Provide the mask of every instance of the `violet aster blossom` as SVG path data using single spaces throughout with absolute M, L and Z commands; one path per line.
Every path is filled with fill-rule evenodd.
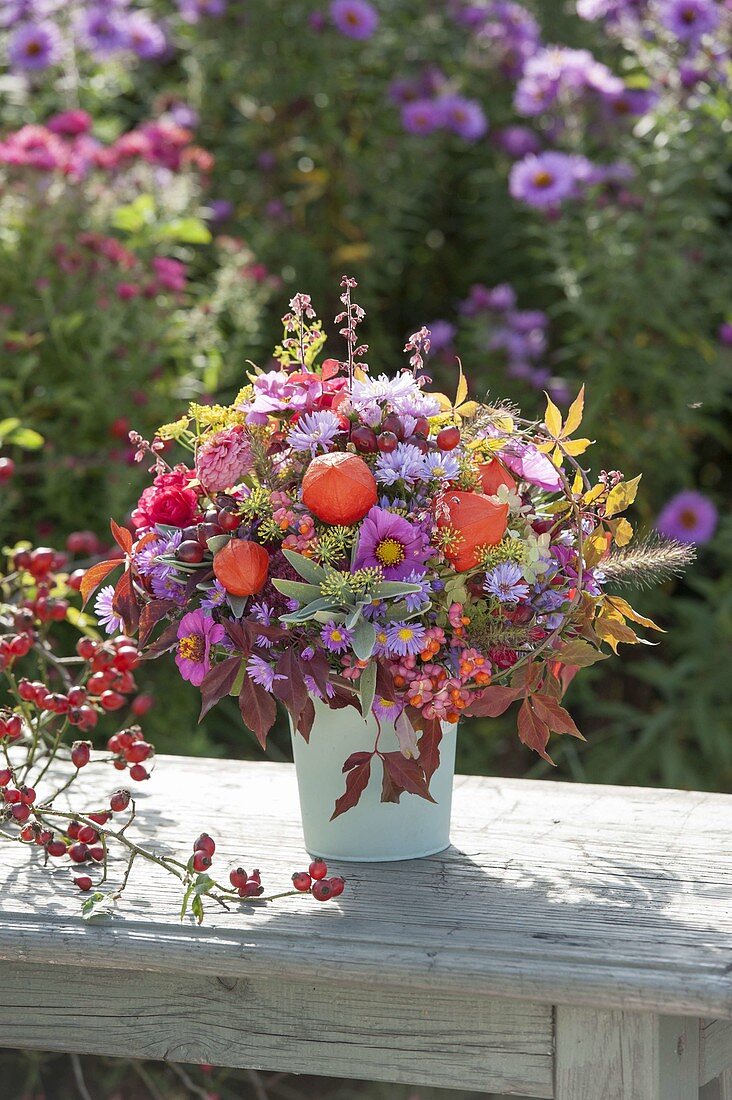
M 126 45 L 143 60 L 154 60 L 160 58 L 166 50 L 167 42 L 165 35 L 161 27 L 156 23 L 143 11 L 136 11 L 127 17 L 125 23 Z
M 427 326 L 430 333 L 430 338 L 431 350 L 433 353 L 439 351 L 444 350 L 452 346 L 456 333 L 456 329 L 454 325 L 448 321 L 440 319 L 432 322 Z
M 509 603 L 517 602 L 527 597 L 529 593 L 528 585 L 525 581 L 521 569 L 513 562 L 503 562 L 487 572 L 484 587 L 487 592 L 497 598 L 500 602 Z
M 79 12 L 76 17 L 75 24 L 76 31 L 82 44 L 99 58 L 104 58 L 124 49 L 127 44 L 126 26 L 121 14 L 100 6 L 92 6 L 88 10 Z
M 555 151 L 550 151 L 535 155 L 531 154 L 514 164 L 511 170 L 509 180 L 509 191 L 513 198 L 539 208 L 552 206 L 576 195 L 576 167 L 573 156 Z
M 181 18 L 188 23 L 195 24 L 203 17 L 219 17 L 225 14 L 227 5 L 225 0 L 177 0 L 177 5 Z
M 210 651 L 212 646 L 223 641 L 226 634 L 225 629 L 202 610 L 198 609 L 183 616 L 178 627 L 178 642 L 175 660 L 182 677 L 199 687 L 210 667 Z
M 377 719 L 383 721 L 393 724 L 402 712 L 403 708 L 403 704 L 396 700 L 391 700 L 377 694 L 372 705 L 372 711 Z
M 330 14 L 335 27 L 344 35 L 353 39 L 362 40 L 370 38 L 375 32 L 379 23 L 379 15 L 376 9 L 366 0 L 333 0 L 330 6 Z
M 662 535 L 687 543 L 705 543 L 713 537 L 718 521 L 718 512 L 712 500 L 695 490 L 684 490 L 675 495 L 665 504 L 656 521 L 656 528 Z
M 529 154 L 535 154 L 539 152 L 541 145 L 539 138 L 534 132 L 526 127 L 514 125 L 506 127 L 495 134 L 495 143 L 513 159 L 520 159 Z
M 441 101 L 442 123 L 444 127 L 467 141 L 473 142 L 478 140 L 484 136 L 488 128 L 488 123 L 484 112 L 479 102 L 456 95 L 443 97 Z
M 401 113 L 401 119 L 404 129 L 409 133 L 422 136 L 431 134 L 442 126 L 444 117 L 442 107 L 439 101 L 426 98 L 420 98 L 404 104 Z
M 124 625 L 122 619 L 113 611 L 114 586 L 110 584 L 101 588 L 97 594 L 94 606 L 95 613 L 99 624 L 103 626 L 109 635 L 114 635 L 122 632 Z
M 342 625 L 331 621 L 325 625 L 321 631 L 321 638 L 326 648 L 331 652 L 340 653 L 344 652 L 350 645 L 352 638 L 352 633 Z
M 243 425 L 235 425 L 234 427 L 222 430 L 209 437 L 200 447 L 196 456 L 196 473 L 202 485 L 209 491 L 222 491 L 236 485 L 252 468 L 253 463 L 250 439 Z
M 319 450 L 328 451 L 339 433 L 343 431 L 339 418 L 329 410 L 324 410 L 306 414 L 300 417 L 289 431 L 287 437 L 287 442 L 292 449 L 296 451 L 309 452 L 313 458 Z
M 421 651 L 424 645 L 426 630 L 422 625 L 414 622 L 397 622 L 390 625 L 386 630 L 388 651 L 393 655 L 404 656 L 415 655 Z
M 358 548 L 355 563 L 356 568 L 380 568 L 386 580 L 403 580 L 415 569 L 423 570 L 426 555 L 424 534 L 403 517 L 374 505 L 368 512 L 361 525 Z
M 665 0 L 660 9 L 660 18 L 663 25 L 682 42 L 696 43 L 703 35 L 713 33 L 718 27 L 720 20 L 720 5 L 709 0 Z
M 275 681 L 287 679 L 283 674 L 276 674 L 273 666 L 260 656 L 256 655 L 251 655 L 248 659 L 246 665 L 247 674 L 252 681 L 260 686 L 264 687 L 266 691 L 271 692 L 273 688 Z
M 401 480 L 410 485 L 423 478 L 424 468 L 422 452 L 413 444 L 399 443 L 393 452 L 380 454 L 374 471 L 377 482 L 387 485 L 391 485 Z
M 57 63 L 63 54 L 63 43 L 60 32 L 55 24 L 49 21 L 42 21 L 22 25 L 10 36 L 7 47 L 9 60 L 12 68 L 30 71 L 40 71 Z

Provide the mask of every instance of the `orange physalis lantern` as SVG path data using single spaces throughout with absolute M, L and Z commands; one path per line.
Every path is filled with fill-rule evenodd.
M 457 572 L 464 572 L 479 564 L 478 548 L 495 545 L 500 542 L 507 528 L 508 505 L 495 503 L 482 494 L 455 490 L 444 493 L 437 499 L 434 510 L 437 528 L 452 528 L 458 536 L 453 546 L 447 545 L 445 555 Z
M 307 508 L 317 517 L 328 524 L 348 526 L 362 519 L 377 501 L 377 488 L 375 479 L 365 461 L 356 455 L 346 452 L 332 452 L 314 458 L 305 473 L 302 484 L 302 499 Z
M 483 494 L 490 496 L 498 491 L 499 486 L 504 485 L 511 491 L 516 490 L 516 481 L 497 458 L 492 458 L 487 462 L 482 464 L 478 467 Z
M 242 597 L 252 595 L 260 591 L 266 582 L 269 568 L 269 555 L 263 547 L 253 541 L 232 539 L 214 555 L 213 568 L 216 578 L 231 595 Z

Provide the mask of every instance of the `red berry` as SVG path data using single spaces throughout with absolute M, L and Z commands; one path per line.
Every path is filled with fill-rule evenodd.
M 22 722 L 20 716 L 15 714 L 10 714 L 0 718 L 0 739 L 6 737 L 12 741 L 16 740 L 22 735 Z
M 323 880 L 327 874 L 327 865 L 322 859 L 315 859 L 309 866 L 309 873 L 314 880 Z
M 81 637 L 76 644 L 76 653 L 85 660 L 89 660 L 95 655 L 97 648 L 97 643 L 92 639 L 85 637 Z
M 332 888 L 329 880 L 321 879 L 314 883 L 311 891 L 312 895 L 316 900 L 321 902 L 329 900 L 333 895 Z
M 140 661 L 140 657 L 139 652 L 136 646 L 124 644 L 118 647 L 115 654 L 113 664 L 116 669 L 123 671 L 130 671 L 137 667 Z
M 14 476 L 15 470 L 15 463 L 10 457 L 2 457 L 0 460 L 0 483 L 4 483 L 10 480 Z
M 86 686 L 89 693 L 93 696 L 99 696 L 105 690 L 109 689 L 110 678 L 108 674 L 103 672 L 95 672 L 90 676 Z
M 26 805 L 31 805 L 35 802 L 36 796 L 35 790 L 31 787 L 25 785 L 20 788 L 21 802 Z
M 37 835 L 37 842 L 39 845 L 46 846 L 53 840 L 53 835 L 50 829 L 40 829 Z
M 92 879 L 86 875 L 74 877 L 74 883 L 82 892 L 86 892 L 90 890 L 92 886 Z
M 67 846 L 60 838 L 55 840 L 51 840 L 46 846 L 46 850 L 50 856 L 57 858 L 64 856 L 67 852 Z
M 390 453 L 397 449 L 399 441 L 396 435 L 393 432 L 387 431 L 381 433 L 377 439 L 377 448 L 383 453 Z
M 241 522 L 241 517 L 236 513 L 227 509 L 223 509 L 217 513 L 217 520 L 218 524 L 222 530 L 227 533 L 231 532 L 237 529 Z
M 300 892 L 307 892 L 310 890 L 312 883 L 312 877 L 306 872 L 302 871 L 300 872 L 295 872 L 292 876 L 293 887 Z
M 400 417 L 394 413 L 388 413 L 385 417 L 381 425 L 381 433 L 393 433 L 400 442 L 405 438 L 405 432 L 404 425 Z
M 450 426 L 443 429 L 438 433 L 436 441 L 441 450 L 452 450 L 457 446 L 461 438 L 460 430 L 454 426 Z
M 74 591 L 80 591 L 82 582 L 86 572 L 84 569 L 77 569 L 72 572 L 67 579 L 67 585 Z
M 98 721 L 98 714 L 94 708 L 88 705 L 84 705 L 78 709 L 78 720 L 77 724 L 80 729 L 85 731 L 94 728 Z
M 72 762 L 77 769 L 84 767 L 89 763 L 91 752 L 91 743 L 87 741 L 75 741 L 72 746 L 71 753 L 71 758 Z
M 106 824 L 111 819 L 111 814 L 107 811 L 100 811 L 98 812 L 94 812 L 87 815 L 89 819 L 100 825 Z
M 328 880 L 330 884 L 332 896 L 336 897 L 343 893 L 345 886 L 345 880 L 339 876 L 334 876 Z
M 204 555 L 204 546 L 199 541 L 183 541 L 179 546 L 176 552 L 176 556 L 180 561 L 190 564 L 196 564 L 202 562 Z
M 13 556 L 13 565 L 16 570 L 22 570 L 27 569 L 31 560 L 30 550 L 19 550 Z
M 70 706 L 75 707 L 80 707 L 87 701 L 87 693 L 85 688 L 80 686 L 73 686 L 67 693 L 67 698 Z
M 149 758 L 152 754 L 153 750 L 152 746 L 143 740 L 139 740 L 134 742 L 125 752 L 125 756 L 128 762 L 133 764 L 137 764 Z
M 71 821 L 67 827 L 66 832 L 69 838 L 74 840 L 78 839 L 78 837 L 81 827 L 80 823 L 75 821 Z
M 27 821 L 31 814 L 31 807 L 26 804 L 20 803 L 12 806 L 11 811 L 13 817 L 19 824 Z
M 359 425 L 352 430 L 350 438 L 358 452 L 371 454 L 376 453 L 378 449 L 376 434 L 372 428 L 366 425 Z
M 92 826 L 82 825 L 78 834 L 78 840 L 89 845 L 96 843 L 99 839 L 99 834 Z
M 9 787 L 4 790 L 4 796 L 6 803 L 12 805 L 21 803 L 21 791 L 15 788 Z
M 100 704 L 105 711 L 114 711 L 119 709 L 125 705 L 125 699 L 123 695 L 118 692 L 110 690 L 106 690 L 102 692 L 99 700 Z
M 94 846 L 90 847 L 89 853 L 92 859 L 96 862 L 101 862 L 104 858 L 105 851 L 103 845 L 99 844 Z
M 131 799 L 131 795 L 129 791 L 125 789 L 119 789 L 114 792 L 110 799 L 110 809 L 115 813 L 124 811 L 128 806 Z
M 55 551 L 47 547 L 39 547 L 31 551 L 29 568 L 34 577 L 41 578 L 48 574 L 49 570 L 52 568 L 55 556 Z
M 0 788 L 6 787 L 10 782 L 12 778 L 12 773 L 10 769 L 6 768 L 0 770 Z
M 425 417 L 418 417 L 415 422 L 413 434 L 423 436 L 426 438 L 429 434 L 430 429 L 429 420 Z
M 153 706 L 155 701 L 152 695 L 143 693 L 134 698 L 131 704 L 132 713 L 137 717 L 143 717 Z
M 206 871 L 212 865 L 212 858 L 205 852 L 200 850 L 195 852 L 192 858 L 192 866 L 194 871 L 199 872 Z
M 66 548 L 69 554 L 89 557 L 95 554 L 100 546 L 96 535 L 91 530 L 79 530 L 71 532 L 67 537 L 66 542 Z
M 76 863 L 82 863 L 87 861 L 90 857 L 89 847 L 86 843 L 76 842 L 69 849 L 69 855 L 72 861 Z
M 419 435 L 410 435 L 405 441 L 406 443 L 415 447 L 423 454 L 428 453 L 430 446 L 426 439 Z
M 20 834 L 21 840 L 27 843 L 34 842 L 37 840 L 39 827 L 35 824 L 27 824 L 21 829 Z
M 210 857 L 213 857 L 215 850 L 215 843 L 211 837 L 206 833 L 202 833 L 194 843 L 193 848 L 194 851 L 202 851 Z
M 218 523 L 207 522 L 197 526 L 197 539 L 201 546 L 205 547 L 208 539 L 213 537 L 222 533 L 221 528 Z M 182 548 L 183 543 L 180 544 Z
M 242 867 L 230 870 L 229 878 L 231 885 L 237 890 L 246 888 L 248 877 L 247 873 Z
M 18 686 L 18 693 L 22 700 L 29 702 L 35 701 L 36 690 L 33 683 L 24 678 L 19 681 Z
M 149 779 L 149 774 L 145 768 L 140 764 L 135 764 L 129 769 L 130 778 L 138 782 L 139 782 Z

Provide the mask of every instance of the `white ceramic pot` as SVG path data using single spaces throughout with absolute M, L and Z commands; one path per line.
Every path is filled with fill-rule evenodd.
M 352 707 L 334 711 L 315 699 L 316 716 L 308 744 L 299 734 L 292 733 L 293 750 L 297 776 L 305 846 L 311 855 L 341 861 L 360 862 L 405 860 L 434 854 L 448 848 L 456 743 L 457 725 L 444 724 L 440 751 L 440 763 L 430 782 L 430 792 L 436 801 L 432 803 L 415 794 L 403 793 L 398 804 L 380 802 L 384 766 L 377 757 L 373 758 L 370 779 L 357 805 L 330 821 L 335 802 L 345 791 L 346 777 L 342 770 L 344 762 L 354 752 L 372 750 L 378 733 L 377 723 L 372 715 L 366 720 Z M 399 748 L 394 727 L 382 721 L 379 748 L 386 753 Z

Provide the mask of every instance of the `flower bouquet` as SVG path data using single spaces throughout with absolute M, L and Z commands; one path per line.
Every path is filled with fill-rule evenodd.
M 151 443 L 133 434 L 140 458 L 152 454 L 154 478 L 131 515 L 134 531 L 112 525 L 125 559 L 120 581 L 100 589 L 95 606 L 111 630 L 138 631 L 141 648 L 151 658 L 173 649 L 180 674 L 202 690 L 202 716 L 226 695 L 237 695 L 243 719 L 264 747 L 280 701 L 290 715 L 307 847 L 318 854 L 346 859 L 387 859 L 428 854 L 447 846 L 456 726 L 462 715 L 497 716 L 518 701 L 518 738 L 547 760 L 550 734 L 582 736 L 560 699 L 577 670 L 604 658 L 603 647 L 639 641 L 634 626 L 660 629 L 607 587 L 639 575 L 659 577 L 684 565 L 689 548 L 657 541 L 628 550 L 634 531 L 621 513 L 634 501 L 639 479 L 603 471 L 594 483 L 579 461 L 591 441 L 574 437 L 584 414 L 582 391 L 564 417 L 549 399 L 543 423 L 524 421 L 509 404 L 471 402 L 461 370 L 455 401 L 429 389 L 424 369 L 430 334 L 424 328 L 407 342 L 408 366 L 394 378 L 369 373 L 356 330 L 365 313 L 351 300 L 355 281 L 344 277 L 338 323 L 348 351 L 344 360 L 320 357 L 326 339 L 306 294 L 293 297 L 273 370 L 255 370 L 230 406 L 193 404 L 179 420 L 163 426 Z M 87 599 L 120 561 L 96 564 L 85 577 L 82 591 Z M 190 462 L 170 466 L 163 457 L 173 443 L 190 451 Z

